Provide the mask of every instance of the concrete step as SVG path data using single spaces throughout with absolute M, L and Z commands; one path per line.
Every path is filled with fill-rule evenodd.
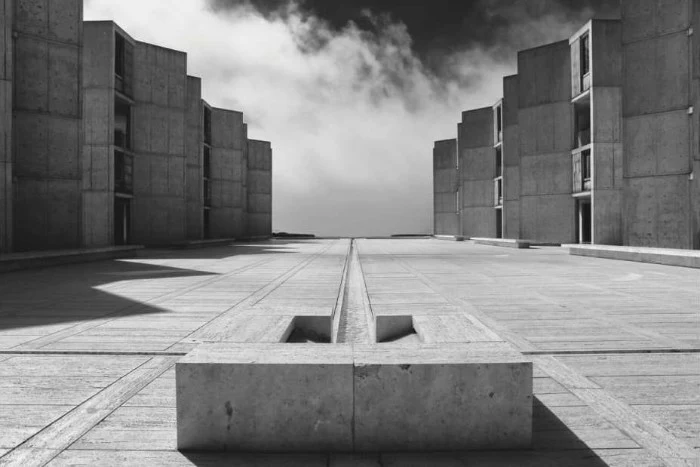
M 99 248 L 24 252 L 0 255 L 0 273 L 8 272 L 26 269 L 39 268 L 68 264 L 122 258 L 134 257 L 137 251 L 142 250 L 143 246 L 119 246 Z
M 700 251 L 692 250 L 636 247 L 601 245 L 590 245 L 566 244 L 562 247 L 568 248 L 570 254 L 572 255 L 629 261 L 695 268 L 700 268 Z

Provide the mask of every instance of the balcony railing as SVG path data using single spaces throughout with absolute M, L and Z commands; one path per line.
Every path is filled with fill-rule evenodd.
M 125 149 L 131 149 L 130 138 L 129 134 L 125 131 L 118 129 L 114 129 L 114 146 Z
M 575 152 L 573 155 L 572 167 L 573 171 L 573 193 L 589 192 L 592 188 L 592 173 L 591 150 L 585 150 L 580 152 Z
M 592 73 L 588 72 L 584 74 L 583 74 L 581 78 L 581 92 L 584 92 L 591 88 L 591 74 Z
M 494 180 L 494 205 L 497 207 L 503 205 L 503 177 L 499 177 Z

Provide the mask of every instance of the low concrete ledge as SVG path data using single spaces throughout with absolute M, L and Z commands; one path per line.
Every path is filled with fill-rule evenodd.
M 472 237 L 469 239 L 478 244 L 505 247 L 521 249 L 526 248 L 530 248 L 531 244 L 529 241 L 514 239 L 488 238 Z
M 222 344 L 202 344 L 176 364 L 177 442 L 179 450 L 286 452 L 460 451 L 478 449 L 527 449 L 531 444 L 532 414 L 532 363 L 506 344 L 490 343 L 487 351 L 482 344 L 450 344 L 407 346 L 396 344 L 357 345 L 337 344 L 322 347 L 311 344 Z
M 234 238 L 224 238 L 220 239 L 195 240 L 176 243 L 168 246 L 171 248 L 184 249 L 193 249 L 210 247 L 225 246 L 229 245 L 235 242 L 237 240 Z
M 0 273 L 26 269 L 47 267 L 67 264 L 96 261 L 111 259 L 134 257 L 137 251 L 143 249 L 143 246 L 130 246 L 109 247 L 89 249 L 60 250 L 17 253 L 13 253 L 4 255 L 0 255 Z
M 464 236 L 452 235 L 433 235 L 433 238 L 440 240 L 455 241 L 464 241 L 465 237 Z
M 629 261 L 695 268 L 700 268 L 700 251 L 692 250 L 636 247 L 601 245 L 589 245 L 567 244 L 562 246 L 569 249 L 569 253 L 573 255 Z

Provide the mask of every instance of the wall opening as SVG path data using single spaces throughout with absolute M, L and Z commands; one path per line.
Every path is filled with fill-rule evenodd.
M 577 218 L 577 243 L 584 244 L 588 244 L 592 243 L 592 216 L 591 201 L 588 197 L 587 199 L 581 199 L 577 200 L 577 209 L 578 213 Z

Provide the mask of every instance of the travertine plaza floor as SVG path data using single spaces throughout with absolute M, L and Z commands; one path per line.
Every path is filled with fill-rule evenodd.
M 225 339 L 231 333 L 257 340 L 271 322 L 269 317 L 328 311 L 335 307 L 350 240 L 274 241 L 188 251 L 147 250 L 136 259 L 81 264 L 0 274 L 0 464 L 14 465 L 335 465 L 417 465 L 618 466 L 697 465 L 700 445 L 700 270 L 570 256 L 563 249 L 549 247 L 519 250 L 427 239 L 355 241 L 372 312 L 429 315 L 437 322 L 455 323 L 455 317 L 467 317 L 532 357 L 535 363 L 534 446 L 531 451 L 452 454 L 294 455 L 250 455 L 180 454 L 176 449 L 174 363 L 199 342 Z M 458 326 L 445 326 L 445 336 L 461 339 Z

